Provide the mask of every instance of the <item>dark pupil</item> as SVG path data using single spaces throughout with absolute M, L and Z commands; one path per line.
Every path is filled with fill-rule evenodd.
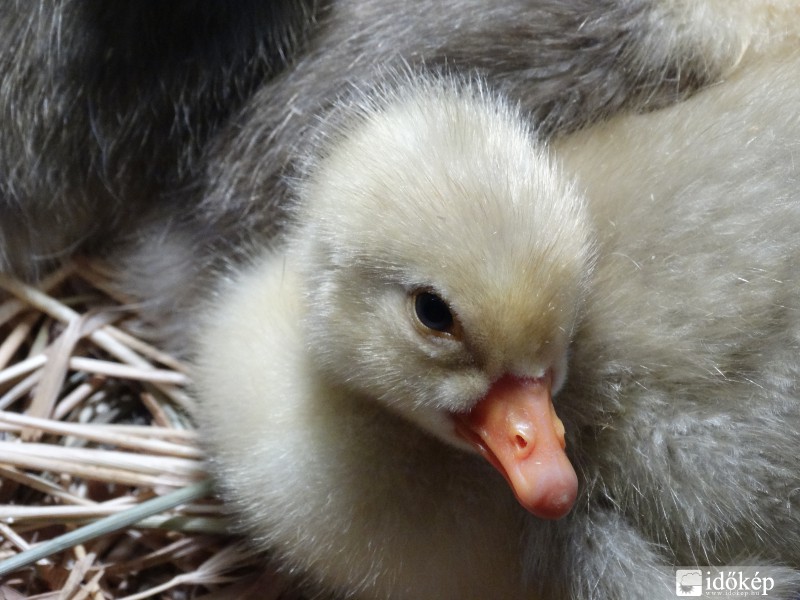
M 439 297 L 435 294 L 428 292 L 423 292 L 416 295 L 415 306 L 416 314 L 422 324 L 431 329 L 443 332 L 450 330 L 453 324 L 453 317 L 447 304 Z

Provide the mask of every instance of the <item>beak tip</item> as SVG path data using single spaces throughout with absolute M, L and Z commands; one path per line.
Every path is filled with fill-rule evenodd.
M 552 492 L 533 501 L 521 502 L 529 512 L 540 518 L 551 520 L 559 519 L 567 515 L 571 510 L 574 505 L 577 498 L 577 481 L 575 486 L 569 486 L 562 490 Z

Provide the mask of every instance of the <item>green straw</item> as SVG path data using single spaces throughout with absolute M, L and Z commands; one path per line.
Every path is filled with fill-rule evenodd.
M 213 488 L 211 481 L 207 480 L 177 490 L 168 494 L 149 500 L 127 510 L 98 520 L 76 530 L 35 546 L 0 563 L 0 578 L 49 556 L 86 542 L 97 537 L 134 525 L 146 518 L 186 503 L 206 497 L 212 492 Z

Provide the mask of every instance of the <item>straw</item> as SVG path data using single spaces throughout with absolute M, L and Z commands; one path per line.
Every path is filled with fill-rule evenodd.
M 186 390 L 191 378 L 186 365 L 140 333 L 156 329 L 141 317 L 138 305 L 114 289 L 113 270 L 84 259 L 59 269 L 35 286 L 0 273 L 0 598 L 105 599 L 263 598 L 300 599 L 300 595 L 238 536 L 231 534 L 224 508 L 211 494 L 202 450 L 190 419 L 193 402 Z

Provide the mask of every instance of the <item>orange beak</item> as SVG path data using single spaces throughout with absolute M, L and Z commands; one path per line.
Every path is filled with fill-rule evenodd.
M 564 425 L 556 415 L 551 396 L 552 377 L 549 373 L 542 378 L 526 379 L 506 375 L 494 383 L 485 397 L 468 413 L 456 416 L 456 430 L 504 475 L 522 506 L 538 517 L 552 519 L 563 517 L 572 507 L 577 496 L 578 483 L 577 476 L 565 452 Z

